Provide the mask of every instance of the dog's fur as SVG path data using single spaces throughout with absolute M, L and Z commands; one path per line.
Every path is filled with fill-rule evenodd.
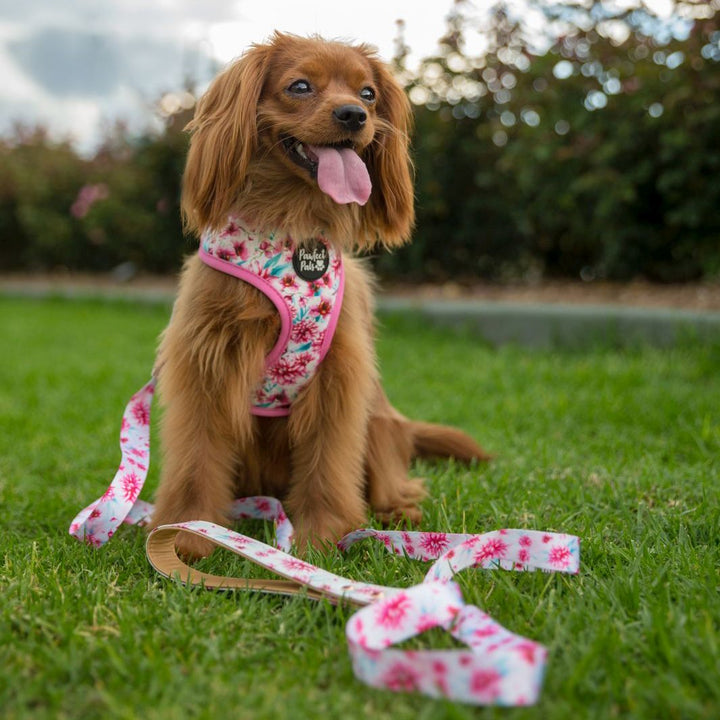
M 426 495 L 420 480 L 408 478 L 408 464 L 416 454 L 453 456 L 463 461 L 488 458 L 470 437 L 452 428 L 410 421 L 391 406 L 381 387 L 374 350 L 372 280 L 364 263 L 347 255 L 353 250 L 366 250 L 379 243 L 392 248 L 408 240 L 414 220 L 411 168 L 408 153 L 411 112 L 404 93 L 371 48 L 277 34 L 267 44 L 255 46 L 217 77 L 197 107 L 184 177 L 182 207 L 187 228 L 196 233 L 225 226 L 229 213 L 236 213 L 252 227 L 279 230 L 296 238 L 312 238 L 321 233 L 345 253 L 345 296 L 333 342 L 313 381 L 296 400 L 289 417 L 270 418 L 251 415 L 251 393 L 263 375 L 265 359 L 277 339 L 280 318 L 269 299 L 250 285 L 208 267 L 194 256 L 185 264 L 173 316 L 159 347 L 160 393 L 164 406 L 162 433 L 164 460 L 153 525 L 204 518 L 225 525 L 230 504 L 235 496 L 263 494 L 281 497 L 295 526 L 298 548 L 334 539 L 366 522 L 368 506 L 381 518 L 420 520 L 419 501 Z M 281 139 L 287 135 L 318 146 L 350 141 L 368 168 L 374 188 L 367 204 L 336 204 L 306 171 L 291 160 Z M 349 130 L 332 117 L 334 108 L 348 104 L 363 106 L 368 118 L 362 127 Z M 179 551 L 188 556 L 206 556 L 212 545 L 188 534 L 179 540 Z M 309 81 L 313 92 L 299 98 L 287 90 L 298 78 Z M 358 96 L 368 86 L 377 93 L 374 102 Z

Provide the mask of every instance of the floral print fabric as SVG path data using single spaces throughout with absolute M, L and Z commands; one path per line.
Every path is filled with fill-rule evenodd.
M 320 276 L 313 279 L 305 279 L 294 262 L 303 248 L 290 237 L 272 232 L 256 233 L 245 228 L 239 219 L 233 217 L 221 231 L 203 233 L 199 251 L 201 259 L 210 266 L 251 284 L 268 296 L 279 312 L 282 324 L 279 339 L 267 358 L 265 376 L 255 390 L 252 412 L 257 415 L 288 415 L 293 401 L 312 379 L 329 348 L 341 309 L 344 284 L 344 274 L 341 254 L 321 237 L 314 241 L 327 265 L 321 273 L 312 272 L 308 277 Z

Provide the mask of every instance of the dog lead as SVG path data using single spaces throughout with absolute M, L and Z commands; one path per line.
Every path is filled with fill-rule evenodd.
M 369 686 L 397 691 L 413 692 L 478 705 L 532 705 L 539 696 L 547 655 L 544 646 L 507 630 L 477 607 L 465 604 L 453 575 L 467 568 L 559 571 L 574 574 L 579 570 L 579 539 L 571 535 L 512 529 L 476 534 L 358 530 L 339 540 L 338 547 L 343 550 L 367 537 L 379 540 L 392 553 L 434 562 L 422 583 L 406 589 L 357 582 L 323 570 L 288 554 L 292 541 L 292 526 L 278 499 L 259 497 L 235 501 L 233 518 L 262 518 L 276 522 L 276 548 L 212 523 L 196 521 L 160 526 L 148 536 L 146 550 L 149 561 L 160 574 L 210 589 L 229 588 L 288 594 L 303 593 L 306 597 L 363 606 L 347 622 L 346 635 L 355 675 Z M 107 542 L 122 523 L 146 525 L 152 515 L 153 505 L 137 499 L 148 473 L 150 442 L 150 409 L 156 383 L 154 377 L 130 399 L 123 415 L 120 439 L 122 460 L 107 492 L 75 516 L 68 531 L 76 538 L 98 548 Z M 209 575 L 187 566 L 177 555 L 174 539 L 179 532 L 193 532 L 285 578 L 281 580 L 248 579 Z M 391 647 L 432 627 L 441 627 L 468 646 L 468 650 L 404 650 Z

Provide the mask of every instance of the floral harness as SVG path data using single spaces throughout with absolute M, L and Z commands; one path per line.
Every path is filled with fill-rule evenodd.
M 266 375 L 255 390 L 251 413 L 263 416 L 281 416 L 290 414 L 291 404 L 312 379 L 330 346 L 341 310 L 344 285 L 344 270 L 340 253 L 322 237 L 307 245 L 298 245 L 289 237 L 273 233 L 259 234 L 246 229 L 239 219 L 231 218 L 227 226 L 218 232 L 208 231 L 202 235 L 199 253 L 201 259 L 209 266 L 249 283 L 261 291 L 273 302 L 281 318 L 281 329 L 277 342 L 266 359 Z

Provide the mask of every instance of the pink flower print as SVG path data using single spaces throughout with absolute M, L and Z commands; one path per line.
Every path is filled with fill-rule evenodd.
M 542 542 L 545 544 L 549 543 L 552 539 L 552 536 L 547 534 L 544 534 L 542 538 Z
M 220 259 L 224 261 L 230 261 L 233 256 L 232 251 L 228 248 L 221 247 L 216 250 L 216 256 Z
M 139 399 L 132 407 L 132 414 L 135 420 L 139 425 L 146 426 L 149 424 L 150 418 L 150 409 L 148 405 Z
M 235 257 L 240 259 L 244 261 L 248 258 L 248 252 L 246 244 L 244 241 L 237 241 L 233 243 L 233 249 Z
M 306 297 L 313 297 L 319 293 L 321 289 L 321 285 L 316 281 L 308 281 L 305 294 Z
M 286 273 L 281 279 L 281 284 L 283 291 L 287 291 L 289 292 L 297 290 L 298 288 L 295 277 L 292 273 Z
M 323 300 L 313 309 L 317 314 L 324 317 L 330 314 L 332 310 L 332 303 L 327 300 Z
M 267 371 L 271 380 L 281 386 L 288 386 L 298 381 L 303 376 L 304 368 L 298 363 L 296 358 L 291 360 L 287 358 L 281 357 L 275 365 Z
M 532 665 L 536 663 L 536 658 L 537 644 L 528 641 L 517 643 L 514 648 L 523 658 L 528 664 Z
M 438 622 L 432 614 L 428 613 L 421 616 L 416 625 L 416 631 L 418 634 L 426 631 L 437 626 Z
M 420 539 L 420 545 L 426 553 L 428 557 L 438 557 L 449 545 L 446 533 L 439 533 L 429 532 L 423 534 Z
M 115 490 L 113 486 L 112 485 L 107 488 L 107 489 L 101 498 L 101 500 L 105 500 L 105 501 L 114 499 L 115 495 Z
M 530 547 L 532 544 L 532 540 L 529 536 L 525 535 L 522 535 L 519 540 L 519 544 L 524 547 Z
M 302 367 L 303 373 L 307 373 L 307 366 L 315 360 L 315 356 L 309 352 L 303 352 L 296 357 L 298 365 Z
M 311 565 L 300 560 L 295 558 L 288 558 L 290 559 L 282 560 L 282 564 L 285 569 L 291 572 L 312 572 L 315 568 Z
M 383 602 L 377 610 L 375 616 L 377 623 L 384 627 L 395 629 L 401 626 L 412 604 L 410 600 L 405 593 L 398 593 L 398 594 Z
M 221 237 L 233 236 L 239 234 L 240 228 L 238 224 L 234 221 L 230 221 L 220 234 L 220 238 Z
M 519 550 L 518 555 L 520 562 L 524 563 L 528 562 L 530 558 L 530 554 L 529 551 L 523 548 L 523 549 Z
M 508 547 L 506 543 L 499 538 L 492 538 L 486 542 L 475 555 L 475 563 L 482 563 L 490 560 L 504 557 Z
M 555 567 L 563 569 L 569 566 L 571 558 L 571 552 L 569 548 L 563 545 L 551 547 L 548 558 L 550 563 Z
M 498 697 L 500 693 L 499 687 L 502 677 L 496 670 L 480 670 L 473 673 L 470 683 L 471 691 L 479 698 L 486 702 L 492 701 Z
M 304 319 L 294 325 L 291 332 L 291 340 L 299 344 L 304 344 L 310 342 L 314 343 L 316 340 L 318 332 L 317 324 L 313 321 L 309 319 Z
M 265 498 L 256 498 L 254 501 L 255 508 L 260 512 L 266 514 L 270 513 L 271 509 L 271 505 L 269 501 Z
M 398 662 L 393 665 L 388 671 L 384 679 L 384 683 L 387 688 L 396 691 L 414 691 L 418 686 L 419 676 L 416 670 L 411 666 Z
M 142 483 L 136 474 L 132 472 L 122 477 L 123 494 L 126 501 L 134 502 L 141 489 Z
M 270 257 L 275 254 L 275 250 L 273 245 L 266 240 L 264 240 L 259 243 L 259 249 L 266 257 Z

